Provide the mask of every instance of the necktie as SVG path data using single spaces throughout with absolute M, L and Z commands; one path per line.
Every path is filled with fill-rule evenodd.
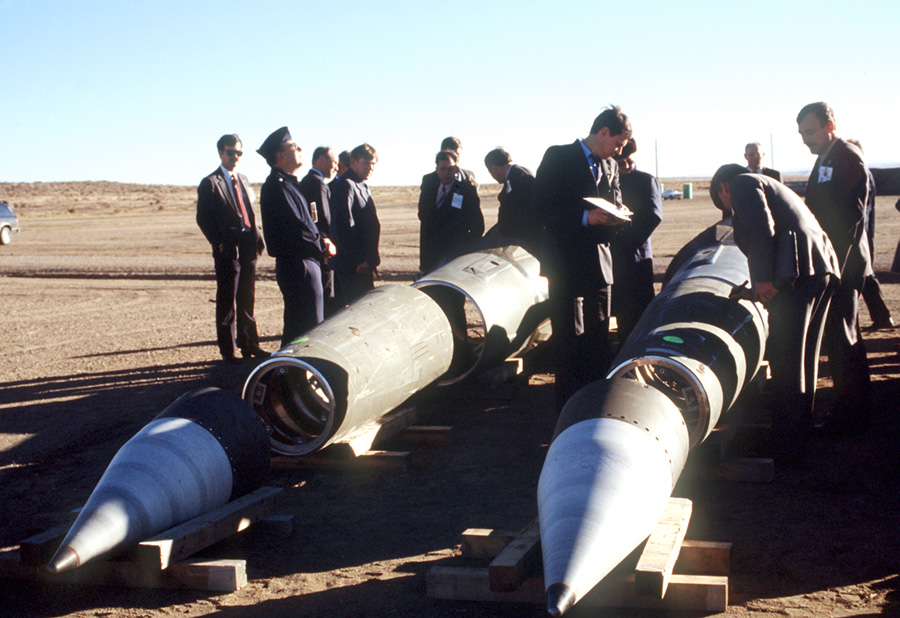
M 441 190 L 440 192 L 436 203 L 439 208 L 441 205 L 446 195 L 447 191 L 447 187 L 443 185 L 441 185 Z
M 600 176 L 600 170 L 599 166 L 601 159 L 598 155 L 592 154 L 590 155 L 591 163 L 591 167 L 595 182 L 599 182 Z
M 237 202 L 240 209 L 242 221 L 244 229 L 248 229 L 251 227 L 248 213 L 244 202 L 242 189 L 239 181 L 236 175 L 232 174 L 233 191 Z

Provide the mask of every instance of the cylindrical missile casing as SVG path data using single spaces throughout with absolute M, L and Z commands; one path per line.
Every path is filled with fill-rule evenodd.
M 746 258 L 734 244 L 718 244 L 701 250 L 684 264 L 648 307 L 618 354 L 609 373 L 610 377 L 628 377 L 654 385 L 679 404 L 690 431 L 692 446 L 702 442 L 714 428 L 721 414 L 732 405 L 745 385 L 757 372 L 763 360 L 768 329 L 766 312 L 758 302 L 729 300 L 731 289 L 750 280 Z
M 416 392 L 439 378 L 449 368 L 453 347 L 453 339 L 449 323 L 441 308 L 425 293 L 408 286 L 386 285 L 372 290 L 346 308 L 315 327 L 258 366 L 244 384 L 243 397 L 253 407 L 269 428 L 271 449 L 278 453 L 299 456 L 321 449 L 392 410 Z
M 662 513 L 686 460 L 689 447 L 688 430 L 677 407 L 662 392 L 633 380 L 613 378 L 589 384 L 572 396 L 563 409 L 541 473 L 538 488 L 538 502 L 545 580 L 550 604 L 577 602 L 649 535 Z M 550 607 L 551 615 L 559 615 L 567 609 Z
M 110 463 L 49 565 L 49 571 L 56 573 L 74 568 L 93 558 L 109 554 L 218 507 L 258 487 L 268 471 L 269 459 L 268 438 L 264 425 L 250 407 L 233 393 L 212 388 L 203 388 L 184 394 L 122 446 Z
M 464 325 L 457 326 L 457 346 L 470 346 L 464 355 L 457 352 L 456 357 L 465 359 L 458 367 L 454 366 L 439 384 L 446 385 L 458 382 L 475 372 L 500 362 L 520 351 L 549 338 L 548 283 L 540 274 L 539 261 L 522 246 L 509 245 L 500 247 L 477 249 L 448 261 L 412 285 L 430 295 L 443 307 L 448 316 L 461 315 L 460 308 L 467 300 L 471 303 L 475 330 L 480 340 L 470 339 Z

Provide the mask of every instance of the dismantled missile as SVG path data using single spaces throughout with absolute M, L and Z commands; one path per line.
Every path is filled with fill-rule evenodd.
M 269 461 L 268 437 L 264 425 L 250 407 L 234 393 L 213 388 L 202 388 L 184 394 L 150 422 L 121 447 L 110 463 L 48 566 L 48 570 L 55 574 L 73 569 L 97 557 L 110 555 L 140 541 L 216 508 L 259 487 L 268 471 Z
M 672 278 L 646 310 L 615 359 L 608 378 L 589 385 L 575 394 L 563 409 L 539 480 L 538 501 L 549 615 L 561 616 L 652 532 L 682 470 L 689 450 L 704 440 L 762 365 L 768 331 L 765 309 L 757 303 L 729 298 L 733 288 L 750 280 L 747 259 L 732 242 L 730 230 L 722 229 L 691 242 L 694 253 L 686 252 Z
M 448 321 L 439 305 L 423 292 L 408 286 L 384 285 L 370 291 L 349 306 L 307 332 L 258 366 L 244 384 L 243 396 L 265 422 L 271 434 L 271 450 L 286 455 L 304 455 L 323 448 L 392 410 L 416 392 L 436 380 L 448 370 L 453 352 L 453 338 Z
M 447 261 L 414 283 L 414 287 L 428 294 L 443 308 L 451 323 L 455 339 L 454 364 L 438 384 L 445 385 L 457 383 L 476 372 L 491 366 L 547 340 L 550 334 L 547 279 L 540 276 L 540 265 L 537 259 L 523 247 L 512 244 L 490 246 L 504 239 L 485 238 L 468 247 L 468 252 Z
M 634 380 L 617 378 L 591 383 L 573 395 L 563 408 L 539 480 L 538 503 L 545 582 L 548 598 L 548 611 L 551 616 L 560 616 L 589 591 L 648 536 L 661 515 L 684 465 L 688 451 L 688 431 L 676 405 L 658 390 Z

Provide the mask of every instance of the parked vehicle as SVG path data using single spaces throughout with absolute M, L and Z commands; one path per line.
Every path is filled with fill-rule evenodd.
M 0 202 L 0 245 L 8 245 L 12 239 L 12 234 L 20 231 L 18 219 L 11 207 L 5 202 Z
M 682 199 L 682 192 L 674 189 L 664 189 L 661 195 L 663 200 L 674 199 Z

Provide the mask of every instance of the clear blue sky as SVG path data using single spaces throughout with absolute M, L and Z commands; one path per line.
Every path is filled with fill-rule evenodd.
M 415 184 L 430 169 L 441 138 L 453 134 L 464 142 L 462 165 L 488 181 L 482 161 L 487 150 L 503 144 L 520 164 L 536 169 L 547 146 L 585 136 L 595 115 L 608 103 L 618 103 L 631 118 L 639 146 L 638 167 L 655 172 L 654 143 L 658 144 L 659 176 L 709 176 L 721 162 L 741 162 L 744 143 L 759 140 L 770 154 L 767 163 L 783 170 L 810 169 L 813 159 L 796 134 L 795 114 L 805 103 L 825 99 L 835 108 L 840 136 L 861 139 L 870 164 L 900 164 L 900 35 L 900 2 L 889 0 L 863 2 L 759 0 L 740 4 L 717 1 L 614 2 L 554 0 L 424 2 L 192 1 L 0 0 L 0 181 L 101 180 L 194 185 L 218 164 L 215 142 L 222 133 L 238 132 L 247 151 L 240 169 L 260 183 L 269 171 L 255 150 L 272 130 L 287 124 L 309 159 L 313 148 L 324 143 L 341 151 L 368 140 L 380 153 L 372 184 Z

